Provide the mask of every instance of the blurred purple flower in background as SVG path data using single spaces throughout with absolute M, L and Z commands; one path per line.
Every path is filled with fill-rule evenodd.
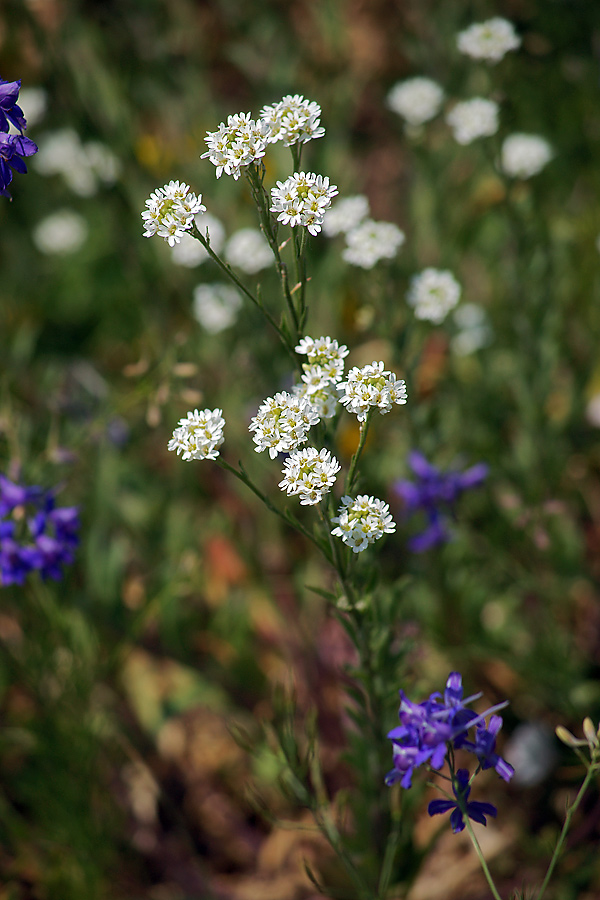
M 416 478 L 416 482 L 402 479 L 395 482 L 393 488 L 396 495 L 401 498 L 408 513 L 423 511 L 427 519 L 427 527 L 408 541 L 408 549 L 418 553 L 423 552 L 436 545 L 450 540 L 450 533 L 446 524 L 447 514 L 454 515 L 454 508 L 460 494 L 466 490 L 479 486 L 487 477 L 489 469 L 486 464 L 480 463 L 463 472 L 453 471 L 443 472 L 431 465 L 419 451 L 412 451 L 408 457 L 409 464 Z
M 77 507 L 56 507 L 53 493 L 36 486 L 26 487 L 14 483 L 0 474 L 0 585 L 23 584 L 28 574 L 37 569 L 43 579 L 50 578 L 58 581 L 62 576 L 62 566 L 73 562 L 75 549 L 79 542 L 79 516 Z
M 23 174 L 27 172 L 27 167 L 23 159 L 36 153 L 38 149 L 37 145 L 23 134 L 27 124 L 21 108 L 17 104 L 21 84 L 20 80 L 9 82 L 0 78 L 0 195 L 11 198 L 7 188 L 13 177 L 12 169 Z M 11 123 L 21 133 L 17 135 L 8 134 Z

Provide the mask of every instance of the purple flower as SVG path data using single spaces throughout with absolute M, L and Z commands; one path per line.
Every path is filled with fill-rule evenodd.
M 446 813 L 451 810 L 450 822 L 454 833 L 463 831 L 465 827 L 463 808 L 470 819 L 487 826 L 486 815 L 496 817 L 497 809 L 491 803 L 476 801 L 468 801 L 471 789 L 469 785 L 469 772 L 465 769 L 459 769 L 453 780 L 453 791 L 457 800 L 432 800 L 428 806 L 428 812 L 430 816 Z
M 427 527 L 408 541 L 408 547 L 414 552 L 420 553 L 449 540 L 450 536 L 443 511 L 448 510 L 452 515 L 458 498 L 463 491 L 479 486 L 488 475 L 488 466 L 482 463 L 476 465 L 463 472 L 452 471 L 444 473 L 429 463 L 419 451 L 413 451 L 409 454 L 408 461 L 417 481 L 398 480 L 394 486 L 395 493 L 403 500 L 406 511 L 412 513 L 420 510 L 425 513 L 427 520 Z
M 18 96 L 21 86 L 21 80 L 10 82 L 0 78 L 0 132 L 8 132 L 10 123 L 22 133 L 26 128 L 26 121 L 24 117 L 22 109 L 17 105 Z
M 0 132 L 0 195 L 11 198 L 7 188 L 13 177 L 12 169 L 23 174 L 28 171 L 22 157 L 28 157 L 36 153 L 38 149 L 37 145 L 30 139 L 22 135 L 10 135 Z
M 54 494 L 37 486 L 28 487 L 16 484 L 0 474 L 0 585 L 23 584 L 30 571 L 38 571 L 43 579 L 50 578 L 57 580 L 62 577 L 62 566 L 73 562 L 75 549 L 78 544 L 79 519 L 77 507 L 56 507 Z
M 495 752 L 496 742 L 496 736 L 503 724 L 501 716 L 491 715 L 487 728 L 484 722 L 478 723 L 474 742 L 462 741 L 459 746 L 472 752 L 477 756 L 482 769 L 494 768 L 498 775 L 508 783 L 514 774 L 514 768 Z

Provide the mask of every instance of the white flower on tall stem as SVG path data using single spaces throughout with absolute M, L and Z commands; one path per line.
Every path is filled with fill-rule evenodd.
M 416 318 L 433 322 L 439 324 L 458 303 L 461 295 L 461 287 L 450 271 L 427 268 L 417 275 L 413 277 L 407 297 L 408 303 L 414 307 Z
M 326 210 L 330 207 L 332 198 L 337 195 L 339 189 L 334 185 L 330 185 L 328 177 L 311 173 L 302 172 L 293 174 L 283 182 L 278 181 L 276 186 L 271 189 L 272 204 L 270 211 L 277 214 L 278 221 L 293 227 L 300 225 L 305 226 L 313 236 L 320 232 Z
M 510 177 L 527 179 L 539 173 L 553 157 L 552 149 L 549 143 L 543 138 L 536 135 L 517 133 L 507 137 L 503 143 L 501 151 L 501 169 Z
M 347 247 L 342 251 L 343 259 L 353 265 L 366 269 L 371 269 L 380 259 L 392 259 L 405 241 L 405 233 L 393 223 L 376 221 L 368 219 L 347 233 L 346 238 Z
M 406 383 L 402 380 L 398 380 L 394 373 L 384 368 L 384 362 L 375 362 L 361 367 L 355 367 L 350 370 L 346 380 L 337 385 L 341 395 L 339 400 L 346 408 L 348 412 L 355 414 L 360 422 L 364 422 L 371 408 L 377 409 L 381 415 L 388 413 L 391 409 L 393 404 L 405 404 L 407 400 Z
M 434 81 L 425 77 L 416 77 L 396 83 L 387 95 L 387 104 L 390 109 L 405 119 L 410 126 L 419 126 L 432 119 L 437 115 L 441 108 L 444 96 L 442 88 Z
M 215 165 L 217 179 L 224 172 L 237 180 L 242 173 L 243 168 L 259 160 L 264 156 L 268 135 L 267 126 L 261 121 L 252 120 L 250 113 L 241 113 L 229 116 L 226 123 L 221 123 L 218 130 L 214 132 L 208 132 L 205 141 L 209 149 L 202 154 L 200 158 L 207 158 Z
M 478 138 L 490 136 L 496 133 L 498 129 L 499 105 L 493 101 L 482 98 L 474 98 L 467 101 L 457 103 L 447 115 L 446 120 L 452 129 L 456 141 L 465 146 Z
M 476 23 L 457 34 L 457 47 L 460 52 L 474 59 L 486 61 L 491 64 L 498 63 L 509 51 L 517 49 L 521 44 L 521 40 L 516 33 L 511 22 L 501 17 L 495 17 L 481 23 Z
M 293 451 L 285 461 L 282 472 L 284 479 L 279 483 L 279 487 L 289 495 L 299 495 L 301 505 L 314 505 L 321 501 L 324 495 L 329 492 L 341 467 L 336 458 L 325 447 L 318 452 L 314 447 Z
M 362 552 L 370 545 L 387 533 L 394 533 L 396 526 L 390 513 L 388 504 L 383 501 L 368 495 L 358 495 L 355 499 L 350 496 L 342 497 L 338 515 L 332 518 L 332 523 L 338 526 L 331 531 L 333 536 L 337 536 L 356 553 Z
M 341 233 L 345 234 L 358 226 L 369 214 L 369 202 L 367 197 L 362 195 L 349 196 L 336 201 L 326 213 L 323 222 L 323 231 L 326 236 L 333 237 Z
M 306 335 L 295 348 L 297 353 L 308 357 L 308 366 L 318 366 L 326 372 L 328 378 L 332 381 L 339 381 L 343 375 L 344 365 L 344 360 L 348 355 L 349 351 L 346 345 L 338 345 L 338 341 L 327 336 L 322 336 L 318 340 Z M 303 363 L 303 368 L 306 372 L 307 365 Z
M 217 408 L 213 410 L 205 409 L 200 411 L 196 409 L 187 413 L 187 417 L 180 419 L 178 427 L 173 431 L 173 436 L 168 445 L 168 450 L 176 450 L 177 454 L 182 453 L 182 460 L 203 459 L 216 459 L 219 454 L 218 449 L 224 441 L 223 432 L 225 421 L 222 415 L 222 410 Z
M 285 147 L 322 137 L 325 133 L 325 129 L 320 124 L 321 108 L 316 102 L 307 100 L 301 95 L 295 95 L 287 95 L 280 101 L 274 104 L 264 106 L 261 111 L 260 120 L 266 128 L 266 138 L 269 143 L 282 141 Z
M 272 460 L 281 452 L 291 452 L 307 440 L 309 428 L 320 420 L 318 412 L 307 397 L 299 397 L 284 391 L 264 400 L 259 408 L 256 416 L 252 418 L 249 430 L 254 433 L 255 451 L 260 453 L 267 449 Z
M 192 228 L 195 216 L 206 211 L 206 207 L 201 202 L 201 194 L 197 198 L 186 183 L 172 180 L 170 183 L 152 193 L 146 203 L 146 210 L 141 213 L 142 218 L 145 226 L 144 237 L 150 237 L 157 233 L 162 238 L 172 247 L 175 243 L 180 241 L 183 234 Z

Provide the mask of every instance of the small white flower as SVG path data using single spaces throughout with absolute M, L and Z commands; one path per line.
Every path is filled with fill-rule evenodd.
M 260 121 L 265 126 L 268 143 L 282 141 L 285 147 L 323 137 L 325 130 L 320 124 L 321 109 L 317 102 L 305 100 L 302 95 L 286 95 L 282 100 L 274 104 L 262 107 Z
M 39 251 L 48 255 L 67 255 L 74 252 L 80 248 L 88 237 L 89 229 L 86 221 L 80 214 L 68 209 L 63 209 L 57 211 L 40 221 L 34 229 L 32 235 L 34 243 Z
M 330 185 L 328 177 L 311 173 L 295 173 L 283 182 L 278 181 L 276 187 L 271 189 L 272 204 L 270 211 L 276 213 L 278 220 L 293 227 L 300 225 L 305 226 L 312 235 L 319 234 L 326 210 L 330 207 L 332 198 L 337 195 L 338 191 L 336 185 Z
M 293 451 L 285 461 L 282 473 L 284 477 L 278 486 L 289 495 L 299 495 L 301 505 L 313 505 L 319 502 L 325 494 L 329 492 L 341 467 L 336 458 L 331 456 L 330 451 L 324 448 L 318 451 L 314 448 Z
M 309 428 L 318 422 L 320 418 L 317 411 L 308 398 L 298 397 L 284 391 L 276 394 L 271 398 L 267 398 L 259 408 L 256 416 L 252 418 L 249 430 L 254 432 L 253 439 L 256 445 L 255 452 L 261 452 L 267 449 L 271 458 L 275 458 L 279 452 L 291 452 L 307 440 Z
M 243 228 L 234 233 L 229 240 L 225 248 L 225 257 L 228 263 L 248 274 L 254 274 L 273 264 L 273 255 L 268 243 L 262 232 L 254 228 Z
M 349 496 L 342 497 L 338 515 L 332 518 L 332 523 L 338 526 L 331 531 L 332 535 L 340 537 L 355 553 L 361 552 L 385 534 L 394 532 L 396 528 L 387 503 L 368 495 L 360 495 L 355 499 Z
M 120 170 L 120 163 L 109 148 L 98 142 L 82 143 L 79 136 L 75 130 L 67 128 L 48 133 L 40 139 L 38 152 L 33 161 L 34 168 L 44 176 L 61 175 L 70 190 L 82 197 L 90 197 L 96 194 L 100 183 L 109 185 L 115 182 Z
M 354 367 L 349 372 L 346 381 L 340 383 L 337 387 L 341 394 L 340 402 L 346 407 L 347 411 L 356 415 L 359 421 L 365 421 L 371 408 L 376 408 L 382 415 L 388 413 L 391 409 L 393 404 L 405 404 L 407 400 L 406 383 L 402 380 L 398 380 L 395 374 L 384 368 L 384 362 L 375 362 L 362 367 Z
M 394 224 L 387 222 L 378 222 L 368 219 L 346 234 L 346 241 L 347 245 L 342 254 L 343 259 L 353 265 L 370 270 L 380 259 L 392 259 L 405 241 L 405 233 Z
M 334 417 L 338 410 L 339 402 L 339 395 L 334 381 L 330 379 L 323 380 L 320 387 L 315 387 L 314 380 L 312 384 L 308 382 L 315 377 L 309 374 L 306 381 L 303 379 L 301 383 L 294 385 L 292 392 L 294 396 L 308 400 L 312 406 L 316 409 L 319 419 L 329 419 Z M 310 368 L 320 368 L 318 367 L 307 367 Z
M 507 52 L 517 49 L 521 45 L 521 40 L 517 35 L 511 22 L 500 17 L 496 17 L 481 23 L 477 23 L 462 31 L 457 36 L 457 45 L 460 52 L 469 56 L 474 59 L 484 60 L 492 64 L 499 62 Z
M 504 172 L 510 177 L 527 179 L 539 173 L 552 158 L 552 148 L 545 139 L 535 135 L 516 133 L 506 138 L 503 143 L 501 151 L 501 166 Z
M 308 357 L 308 366 L 319 366 L 325 372 L 328 379 L 334 382 L 339 381 L 343 374 L 344 364 L 343 360 L 347 357 L 349 352 L 346 345 L 338 345 L 338 341 L 327 336 L 323 336 L 318 339 L 314 339 L 306 335 L 295 348 L 297 353 Z M 303 369 L 307 368 L 305 363 Z
M 456 104 L 446 117 L 447 122 L 453 130 L 454 137 L 459 144 L 466 145 L 478 138 L 490 136 L 496 133 L 498 129 L 498 124 L 499 107 L 497 103 L 483 98 L 473 98 L 473 99 Z
M 193 295 L 194 299 L 193 306 L 195 318 L 206 331 L 211 334 L 216 334 L 228 328 L 236 322 L 238 312 L 242 305 L 242 296 L 236 289 L 229 285 L 221 283 L 214 284 L 200 284 L 195 287 Z
M 264 155 L 269 132 L 264 122 L 252 120 L 250 113 L 241 113 L 228 116 L 227 123 L 221 123 L 218 130 L 214 132 L 208 132 L 205 141 L 209 149 L 200 158 L 208 158 L 215 165 L 217 179 L 224 173 L 230 175 L 236 180 L 240 177 L 243 168 L 261 159 Z
M 346 233 L 357 227 L 369 214 L 369 201 L 365 195 L 357 195 L 338 200 L 326 213 L 323 222 L 323 231 L 326 236 L 333 237 L 341 233 Z
M 442 88 L 431 79 L 423 77 L 416 77 L 398 83 L 391 89 L 387 96 L 387 104 L 390 109 L 405 119 L 409 125 L 419 126 L 434 118 L 440 111 L 444 96 Z
M 223 431 L 225 423 L 221 409 L 205 409 L 200 412 L 196 409 L 192 412 L 188 412 L 187 417 L 180 420 L 179 425 L 173 432 L 173 436 L 168 445 L 168 450 L 176 450 L 178 455 L 182 453 L 182 460 L 203 459 L 216 459 L 219 454 L 218 448 L 222 445 L 224 438 Z
M 145 226 L 144 237 L 150 237 L 156 234 L 162 237 L 171 247 L 181 240 L 182 235 L 193 227 L 196 215 L 203 213 L 206 209 L 201 202 L 201 194 L 197 198 L 186 183 L 172 180 L 170 183 L 152 193 L 146 203 L 146 209 L 141 214 Z
M 427 268 L 417 275 L 413 277 L 407 297 L 408 303 L 415 308 L 415 314 L 416 318 L 433 322 L 439 324 L 458 303 L 461 293 L 461 287 L 450 271 Z

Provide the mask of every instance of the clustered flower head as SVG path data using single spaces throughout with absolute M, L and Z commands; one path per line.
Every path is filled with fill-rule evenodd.
M 499 704 L 478 715 L 466 706 L 480 697 L 481 693 L 463 699 L 462 675 L 453 671 L 448 677 L 443 697 L 439 692 L 432 693 L 428 699 L 418 704 L 412 702 L 400 691 L 401 702 L 399 711 L 400 725 L 390 731 L 387 735 L 393 742 L 393 767 L 385 778 L 387 785 L 398 783 L 407 790 L 411 787 L 414 770 L 422 765 L 435 770 L 441 770 L 449 750 L 462 750 L 472 753 L 477 759 L 477 771 L 492 768 L 507 783 L 512 777 L 515 771 L 496 751 L 496 739 L 503 720 L 494 713 L 507 704 Z M 453 787 L 457 802 L 431 801 L 428 812 L 433 815 L 455 809 L 451 821 L 453 831 L 461 831 L 464 827 L 460 801 L 467 802 L 470 786 L 467 770 L 459 770 L 453 777 Z M 495 808 L 485 808 L 477 803 L 470 803 L 465 806 L 469 817 L 486 825 L 485 814 L 495 815 Z
M 13 178 L 13 169 L 22 174 L 27 173 L 27 168 L 23 158 L 29 157 L 36 153 L 38 148 L 34 142 L 23 134 L 27 125 L 22 109 L 17 102 L 22 80 L 10 82 L 0 78 L 0 195 L 10 198 L 10 194 L 7 189 Z M 14 135 L 8 134 L 10 124 L 18 130 L 20 134 Z
M 480 486 L 486 478 L 489 470 L 487 465 L 480 463 L 462 472 L 455 471 L 443 472 L 429 463 L 419 451 L 414 451 L 409 454 L 408 461 L 417 481 L 399 480 L 394 484 L 394 492 L 403 500 L 407 513 L 424 512 L 427 520 L 427 525 L 424 531 L 409 539 L 408 546 L 411 551 L 419 553 L 450 540 L 450 533 L 447 526 L 447 512 L 453 514 L 457 500 L 464 491 Z
M 390 259 L 394 257 L 399 249 L 405 242 L 405 233 L 393 223 L 376 221 L 367 219 L 346 234 L 346 247 L 342 253 L 343 259 L 353 265 L 366 269 L 370 269 L 382 259 Z
M 269 143 L 282 141 L 285 147 L 323 137 L 325 130 L 320 124 L 321 108 L 316 102 L 307 100 L 301 95 L 295 95 L 287 95 L 280 101 L 271 105 L 265 105 L 261 111 L 260 119 L 266 130 L 266 138 Z
M 58 580 L 63 576 L 61 565 L 73 563 L 75 549 L 79 542 L 79 515 L 77 507 L 56 507 L 54 493 L 37 486 L 28 487 L 16 484 L 0 474 L 0 585 L 5 586 L 11 584 L 22 585 L 30 572 L 38 571 L 43 579 L 50 578 Z
M 498 63 L 509 51 L 517 49 L 521 45 L 521 40 L 516 33 L 511 22 L 500 17 L 495 17 L 482 23 L 476 23 L 457 34 L 457 45 L 460 52 L 474 59 L 486 61 L 491 64 Z
M 450 271 L 427 268 L 412 279 L 407 298 L 408 303 L 414 307 L 416 318 L 433 322 L 439 324 L 457 304 L 460 298 L 461 287 Z
M 397 83 L 389 92 L 387 98 L 388 107 L 393 111 L 405 119 L 410 126 L 419 126 L 432 119 L 437 115 L 441 108 L 444 97 L 444 93 L 441 87 L 431 79 L 423 77 L 416 77 Z
M 217 408 L 213 410 L 205 409 L 200 411 L 196 409 L 187 413 L 186 417 L 180 420 L 168 445 L 168 450 L 176 450 L 178 456 L 181 452 L 183 460 L 204 459 L 216 459 L 219 455 L 219 448 L 224 442 L 223 430 L 225 423 L 221 409 Z
M 300 225 L 305 226 L 313 236 L 320 232 L 326 210 L 330 207 L 332 198 L 337 195 L 338 191 L 336 185 L 330 185 L 328 177 L 311 173 L 302 172 L 293 174 L 283 182 L 278 181 L 275 187 L 271 189 L 272 204 L 270 211 L 277 214 L 278 221 L 293 227 Z
M 536 135 L 517 133 L 507 137 L 502 144 L 501 153 L 501 166 L 504 172 L 510 177 L 527 179 L 539 173 L 548 163 L 552 158 L 552 148 L 546 140 Z
M 341 393 L 340 401 L 346 408 L 348 412 L 355 414 L 360 422 L 365 421 L 370 410 L 377 409 L 382 415 L 388 413 L 391 409 L 393 404 L 405 404 L 407 400 L 406 383 L 402 380 L 398 380 L 394 373 L 385 369 L 383 361 L 375 362 L 361 367 L 353 367 L 349 372 L 346 380 L 338 384 L 338 389 Z
M 341 467 L 336 458 L 330 454 L 330 451 L 324 448 L 318 451 L 314 447 L 293 451 L 285 461 L 282 472 L 284 479 L 279 483 L 279 487 L 289 495 L 299 495 L 301 505 L 313 505 L 321 501 L 324 495 L 329 492 Z
M 371 544 L 382 537 L 386 533 L 393 533 L 396 528 L 387 503 L 374 497 L 366 495 L 358 495 L 355 499 L 347 495 L 341 498 L 341 505 L 338 510 L 338 515 L 332 518 L 331 522 L 338 525 L 331 532 L 333 536 L 337 536 L 356 553 L 362 552 Z
M 321 419 L 316 408 L 307 397 L 299 397 L 282 390 L 262 403 L 256 415 L 251 420 L 249 431 L 254 432 L 255 452 L 262 452 L 267 449 L 272 460 L 281 452 L 290 453 L 307 440 L 309 428 Z
M 498 129 L 498 121 L 499 109 L 498 104 L 493 101 L 478 97 L 467 101 L 457 103 L 447 115 L 446 120 L 452 129 L 456 141 L 462 145 L 466 145 L 479 138 L 494 135 Z
M 205 141 L 209 149 L 200 158 L 208 158 L 216 168 L 216 177 L 219 178 L 223 172 L 237 180 L 243 172 L 244 168 L 260 160 L 264 156 L 269 133 L 267 125 L 261 120 L 257 121 L 251 118 L 251 113 L 241 113 L 228 116 L 227 123 L 221 123 L 217 131 L 207 133 Z
M 171 246 L 180 241 L 184 233 L 192 228 L 195 216 L 206 211 L 206 207 L 202 205 L 201 196 L 196 197 L 187 184 L 177 181 L 173 181 L 152 193 L 145 204 L 147 208 L 141 213 L 145 228 L 144 237 L 150 237 L 157 233 L 162 238 Z
M 349 351 L 346 345 L 339 345 L 337 340 L 326 335 L 316 339 L 306 335 L 295 348 L 297 354 L 306 355 L 309 363 L 303 365 L 304 372 L 310 367 L 319 366 L 330 381 L 337 382 L 341 380 L 344 368 L 344 360 L 348 355 Z

